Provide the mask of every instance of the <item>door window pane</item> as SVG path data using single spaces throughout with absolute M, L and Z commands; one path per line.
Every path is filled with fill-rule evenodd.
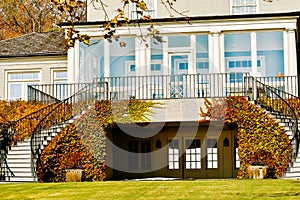
M 168 164 L 168 169 L 179 169 L 179 147 L 178 140 L 170 140 L 169 143 L 168 156 L 168 160 L 169 166 Z
M 141 169 L 151 169 L 151 141 L 149 140 L 143 140 L 145 141 L 141 141 Z
M 128 144 L 129 157 L 128 158 L 129 169 L 132 170 L 137 170 L 138 168 L 138 141 L 129 141 Z
M 209 169 L 213 169 L 218 168 L 218 156 L 217 143 L 217 139 L 208 139 L 207 142 L 207 168 Z

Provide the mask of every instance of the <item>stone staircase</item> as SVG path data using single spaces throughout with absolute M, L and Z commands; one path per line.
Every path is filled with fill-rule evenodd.
M 7 164 L 11 171 L 13 172 L 14 176 L 9 177 L 5 177 L 5 181 L 14 182 L 34 182 L 38 181 L 35 172 L 34 167 L 36 167 L 36 163 L 34 161 L 33 156 L 31 152 L 30 138 L 29 138 L 17 143 L 13 147 L 12 145 L 8 151 L 6 158 Z M 61 130 L 63 128 L 67 126 L 67 124 L 72 123 L 71 119 L 70 121 L 54 127 L 50 127 L 48 130 L 44 130 L 40 133 L 40 137 L 41 149 L 42 149 L 51 141 L 54 136 L 58 134 Z
M 285 131 L 289 138 L 290 139 L 294 138 L 293 137 L 293 133 L 292 132 L 290 118 L 287 116 L 280 115 L 279 113 L 269 111 L 263 108 L 262 109 L 259 105 L 255 105 L 265 111 L 270 117 L 279 123 L 279 125 L 283 127 Z M 300 179 L 300 149 L 298 149 L 298 153 L 296 159 L 293 160 L 290 164 L 290 166 L 287 171 L 284 175 L 283 178 L 286 179 Z M 298 127 L 300 131 L 300 119 L 298 122 Z M 292 143 L 294 149 L 296 147 L 295 143 Z

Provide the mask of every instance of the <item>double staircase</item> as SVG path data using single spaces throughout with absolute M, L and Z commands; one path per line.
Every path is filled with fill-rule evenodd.
M 5 181 L 28 182 L 38 181 L 36 175 L 36 161 L 41 152 L 51 139 L 60 132 L 62 128 L 73 122 L 74 118 L 78 117 L 86 109 L 89 102 L 82 103 L 82 101 L 88 99 L 92 96 L 100 96 L 92 93 L 96 90 L 100 91 L 98 86 L 91 85 L 87 85 L 77 90 L 75 94 L 68 98 L 59 102 L 57 107 L 48 111 L 46 115 L 42 117 L 32 133 L 31 138 L 25 139 L 10 147 L 5 155 L 6 157 L 6 163 L 10 171 L 5 173 L 10 174 L 10 175 L 5 176 Z M 294 98 L 292 95 L 286 94 L 282 91 L 278 91 L 277 89 L 264 84 L 254 79 L 253 78 L 250 88 L 260 88 L 265 94 L 259 94 L 251 100 L 255 101 L 255 105 L 258 106 L 265 111 L 268 115 L 279 123 L 285 130 L 290 139 L 294 152 L 293 158 L 288 169 L 283 178 L 290 179 L 300 179 L 300 163 L 299 142 L 298 138 L 300 125 L 294 111 L 288 104 L 287 99 Z M 72 105 L 72 109 L 67 111 L 73 114 L 69 116 L 64 116 L 66 109 L 65 105 Z M 268 97 L 273 103 L 265 103 L 264 98 Z M 284 104 L 284 110 L 278 109 L 274 109 L 274 107 L 279 108 L 279 101 L 280 105 Z M 36 90 L 35 92 L 37 97 L 41 96 Z M 56 113 L 61 113 L 61 116 L 57 117 Z M 108 98 L 104 94 L 104 99 Z M 255 90 L 252 95 L 257 92 Z M 78 104 L 78 107 L 74 106 Z

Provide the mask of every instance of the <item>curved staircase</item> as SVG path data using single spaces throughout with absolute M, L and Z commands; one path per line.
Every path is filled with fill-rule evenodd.
M 27 120 L 27 122 L 31 120 L 40 120 L 33 125 L 35 126 L 30 128 L 30 137 L 14 143 L 14 145 L 8 146 L 3 152 L 2 156 L 3 160 L 1 164 L 1 170 L 3 170 L 3 177 L 0 181 L 19 182 L 34 182 L 38 181 L 36 173 L 36 164 L 42 151 L 52 139 L 54 137 L 65 127 L 83 114 L 84 114 L 85 110 L 91 108 L 89 105 L 94 102 L 96 95 L 99 100 L 99 86 L 104 88 L 102 88 L 101 92 L 106 91 L 105 84 L 101 83 L 91 83 L 89 84 L 82 84 L 82 86 L 77 88 L 76 92 L 71 96 L 61 101 L 59 101 L 55 98 L 50 98 L 51 102 L 55 99 L 55 102 L 45 107 L 40 110 L 28 115 L 12 124 L 8 131 L 10 137 L 16 135 L 23 128 L 17 128 L 16 124 L 22 125 L 23 121 Z M 35 90 L 34 96 L 41 97 Z M 103 94 L 102 98 L 106 98 L 107 96 Z M 40 93 L 44 95 L 44 91 Z M 47 98 L 49 99 L 49 97 L 48 93 Z
M 252 88 L 256 87 L 256 91 L 252 94 L 257 95 L 253 97 L 254 103 L 257 107 L 259 107 L 263 110 L 273 119 L 278 122 L 280 126 L 284 128 L 285 132 L 290 140 L 290 145 L 292 145 L 293 150 L 292 155 L 292 159 L 289 166 L 287 170 L 284 174 L 282 178 L 289 179 L 300 179 L 300 157 L 299 140 L 300 120 L 298 121 L 299 116 L 296 113 L 294 109 L 289 102 L 294 99 L 298 99 L 298 97 L 287 93 L 279 89 L 265 84 L 259 81 L 252 77 L 252 84 L 253 82 Z

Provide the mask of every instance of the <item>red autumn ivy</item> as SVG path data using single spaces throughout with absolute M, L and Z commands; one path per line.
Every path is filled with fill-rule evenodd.
M 201 121 L 210 120 L 222 120 L 227 124 L 238 124 L 238 131 L 236 137 L 238 141 L 238 149 L 240 161 L 240 168 L 238 174 L 238 178 L 248 178 L 248 173 L 247 169 L 254 159 L 258 159 L 268 166 L 268 177 L 275 178 L 281 177 L 288 167 L 291 157 L 292 148 L 289 144 L 289 139 L 283 128 L 279 126 L 278 122 L 269 117 L 263 110 L 248 102 L 245 97 L 229 97 L 227 98 L 213 99 L 211 103 L 206 103 L 207 111 L 205 113 L 202 109 L 201 116 L 205 118 Z M 208 102 L 208 99 L 204 100 Z

